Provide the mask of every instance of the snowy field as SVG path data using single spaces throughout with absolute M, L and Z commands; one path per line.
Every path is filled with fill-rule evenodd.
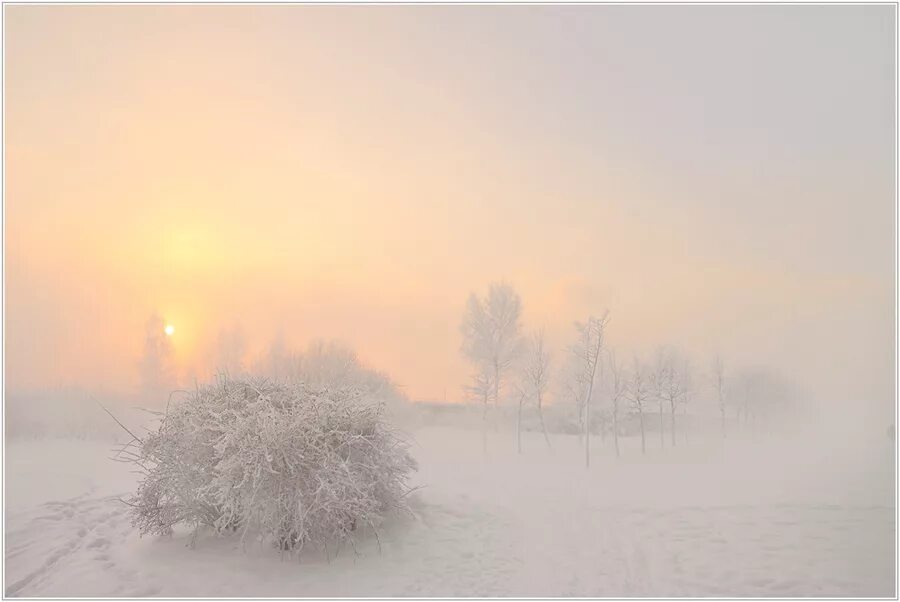
M 641 457 L 639 440 L 627 439 L 623 458 L 615 460 L 609 442 L 596 442 L 592 469 L 584 470 L 576 437 L 553 434 L 554 454 L 548 452 L 540 434 L 526 433 L 522 456 L 516 454 L 513 433 L 491 433 L 488 459 L 484 459 L 478 430 L 431 427 L 416 430 L 414 452 L 421 465 L 413 501 L 415 517 L 392 520 L 381 532 L 380 545 L 372 537 L 328 560 L 322 555 L 306 554 L 298 563 L 256 543 L 243 550 L 237 538 L 200 537 L 192 550 L 187 532 L 166 538 L 138 537 L 119 498 L 134 486 L 127 466 L 106 460 L 111 444 L 67 439 L 6 440 L 5 591 L 7 596 L 815 596 L 895 596 L 893 443 L 882 435 L 863 444 L 803 445 L 795 441 L 752 440 L 694 441 L 661 454 L 658 439 L 649 436 L 647 457 Z

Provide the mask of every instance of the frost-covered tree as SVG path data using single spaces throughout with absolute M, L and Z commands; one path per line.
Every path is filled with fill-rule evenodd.
M 666 351 L 661 348 L 657 351 L 655 361 L 652 372 L 649 373 L 650 386 L 654 398 L 656 399 L 658 408 L 658 426 L 659 432 L 660 448 L 664 448 L 664 419 L 665 385 L 667 377 L 668 364 Z
M 283 333 L 279 331 L 273 340 L 264 356 L 259 372 L 267 375 L 277 381 L 285 380 L 290 373 L 292 364 L 298 360 L 288 347 Z
M 724 362 L 720 355 L 716 355 L 713 360 L 712 365 L 712 384 L 715 391 L 716 397 L 721 419 L 721 424 L 722 436 L 726 437 L 726 375 Z
M 767 371 L 763 368 L 746 368 L 737 375 L 736 384 L 738 421 L 747 429 L 752 421 L 757 418 L 764 403 L 766 384 L 768 377 Z
M 601 353 L 606 327 L 609 321 L 609 312 L 605 311 L 599 318 L 591 315 L 586 322 L 576 322 L 575 326 L 578 333 L 576 343 L 569 349 L 576 361 L 576 382 L 585 389 L 584 400 L 584 420 L 585 466 L 590 467 L 591 417 L 591 404 L 595 386 L 598 380 L 598 366 L 600 366 Z
M 583 438 L 585 429 L 584 412 L 584 402 L 587 389 L 584 385 L 582 364 L 572 352 L 565 354 L 563 367 L 557 380 L 558 386 L 557 397 L 571 401 L 570 408 L 574 415 L 575 429 L 578 439 L 579 445 L 583 444 Z
M 528 394 L 527 389 L 522 386 L 522 383 L 516 383 L 511 386 L 513 396 L 516 401 L 517 407 L 516 435 L 517 443 L 517 453 L 522 454 L 522 444 L 521 440 L 522 428 L 522 416 L 525 403 L 528 398 Z
M 775 371 L 767 367 L 756 367 L 742 370 L 736 377 L 734 387 L 739 416 L 743 415 L 743 422 L 744 428 L 763 426 L 764 422 L 770 421 L 776 414 L 783 413 L 789 408 L 791 397 L 796 397 L 796 387 L 792 386 L 786 379 Z
M 694 391 L 693 386 L 693 372 L 690 361 L 686 357 L 681 366 L 680 374 L 682 393 L 680 400 L 680 406 L 682 410 L 682 417 L 683 425 L 682 432 L 685 443 L 687 443 L 691 425 L 688 419 L 688 408 L 691 397 Z M 674 434 L 674 426 L 673 428 L 673 436 Z
M 394 382 L 387 375 L 364 364 L 353 349 L 347 345 L 338 341 L 317 339 L 312 341 L 301 351 L 292 349 L 279 334 L 256 364 L 255 374 L 283 382 L 302 382 L 315 387 L 330 387 L 353 386 L 383 399 L 392 407 L 406 401 L 405 397 Z
M 543 435 L 548 449 L 553 449 L 545 425 L 543 410 L 543 401 L 547 391 L 549 383 L 551 358 L 546 346 L 543 331 L 538 331 L 528 341 L 526 347 L 525 360 L 522 370 L 521 387 L 528 398 L 534 399 Z
M 644 416 L 646 405 L 651 395 L 650 379 L 647 374 L 647 369 L 638 358 L 634 358 L 632 371 L 628 383 L 626 395 L 630 402 L 633 412 L 638 414 L 640 424 L 641 434 L 642 454 L 646 453 L 645 427 Z
M 215 345 L 212 351 L 212 363 L 216 373 L 224 373 L 234 378 L 245 374 L 247 370 L 246 362 L 247 348 L 247 339 L 244 329 L 238 324 L 233 324 L 232 327 L 220 329 L 217 335 Z
M 660 428 L 662 433 L 662 405 L 663 401 L 667 404 L 670 411 L 670 428 L 672 445 L 676 446 L 676 409 L 687 402 L 691 381 L 691 374 L 689 362 L 677 351 L 673 349 L 664 349 L 659 352 L 653 379 L 654 392 L 660 403 Z
M 143 351 L 139 365 L 141 391 L 143 395 L 161 403 L 177 385 L 173 357 L 173 351 L 171 342 L 165 332 L 165 324 L 162 318 L 157 314 L 153 314 L 147 321 L 145 325 L 145 335 Z
M 468 299 L 460 328 L 463 340 L 462 351 L 466 358 L 482 370 L 486 368 L 491 371 L 494 390 L 492 395 L 494 404 L 498 404 L 506 373 L 521 351 L 520 321 L 521 309 L 521 300 L 518 294 L 510 285 L 503 283 L 492 283 L 486 297 L 481 299 L 473 293 Z
M 352 382 L 357 383 L 368 378 L 370 373 L 363 373 L 357 353 L 350 347 L 335 341 L 313 340 L 300 357 L 298 371 L 303 379 L 317 386 L 340 382 Z
M 627 393 L 628 377 L 617 363 L 615 351 L 611 349 L 608 353 L 608 371 L 609 395 L 611 407 L 612 429 L 616 453 L 617 457 L 620 456 L 619 435 L 619 427 L 620 405 Z
M 487 417 L 489 401 L 495 390 L 493 379 L 494 375 L 493 371 L 487 366 L 481 366 L 479 371 L 475 372 L 471 377 L 470 384 L 466 386 L 466 392 L 469 398 L 482 404 L 482 434 L 483 452 L 487 454 Z
M 599 376 L 598 377 L 597 390 L 594 396 L 596 401 L 592 404 L 591 414 L 592 416 L 592 432 L 596 431 L 600 436 L 601 443 L 605 442 L 607 433 L 611 431 L 611 426 L 612 418 L 610 410 L 606 405 L 602 403 L 602 383 L 605 378 L 605 368 L 601 359 L 601 363 L 598 367 Z

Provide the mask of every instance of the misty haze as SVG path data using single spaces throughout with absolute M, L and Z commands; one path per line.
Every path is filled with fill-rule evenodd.
M 12 597 L 896 597 L 895 268 L 896 5 L 200 5 L 5 5 L 4 593 Z

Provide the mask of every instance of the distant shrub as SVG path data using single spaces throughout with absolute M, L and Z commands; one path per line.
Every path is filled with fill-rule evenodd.
M 352 533 L 361 526 L 376 529 L 388 512 L 406 509 L 407 479 L 416 466 L 404 439 L 383 420 L 384 404 L 357 389 L 317 389 L 302 384 L 253 379 L 221 382 L 195 390 L 164 414 L 159 429 L 128 445 L 123 454 L 143 468 L 144 476 L 134 496 L 130 500 L 134 522 L 142 533 L 167 534 L 178 524 L 212 527 L 218 533 L 233 531 L 265 538 L 283 549 L 298 550 L 307 545 L 352 540 Z

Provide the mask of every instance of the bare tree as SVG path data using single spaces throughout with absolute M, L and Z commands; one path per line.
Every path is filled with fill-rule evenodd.
M 584 323 L 576 322 L 575 326 L 579 333 L 579 337 L 576 343 L 571 349 L 572 353 L 578 362 L 581 385 L 586 388 L 584 402 L 585 466 L 590 467 L 591 415 L 591 402 L 597 378 L 597 369 L 600 364 L 601 351 L 606 327 L 609 320 L 609 314 L 608 309 L 598 318 L 592 316 Z
M 549 379 L 550 355 L 546 348 L 544 334 L 542 330 L 532 336 L 528 343 L 526 361 L 523 370 L 523 387 L 526 395 L 534 397 L 541 427 L 548 449 L 553 449 L 546 429 L 543 413 L 543 398 L 548 387 Z
M 619 434 L 619 406 L 627 391 L 627 377 L 619 365 L 617 364 L 615 352 L 611 349 L 608 353 L 609 377 L 612 425 L 616 456 L 620 457 Z
M 646 454 L 644 411 L 647 401 L 651 394 L 649 379 L 645 368 L 636 357 L 633 362 L 633 366 L 631 377 L 628 382 L 627 395 L 633 410 L 639 416 L 641 432 L 642 454 Z
M 493 400 L 496 408 L 499 401 L 504 375 L 521 350 L 520 324 L 521 304 L 520 297 L 512 287 L 503 283 L 495 283 L 490 285 L 487 297 L 483 300 L 473 293 L 468 299 L 460 329 L 463 338 L 462 351 L 465 357 L 479 368 L 479 372 L 488 369 L 492 372 Z
M 716 395 L 721 418 L 722 437 L 726 437 L 726 405 L 725 368 L 724 363 L 720 355 L 716 355 L 713 360 L 712 369 L 713 385 L 716 391 Z

